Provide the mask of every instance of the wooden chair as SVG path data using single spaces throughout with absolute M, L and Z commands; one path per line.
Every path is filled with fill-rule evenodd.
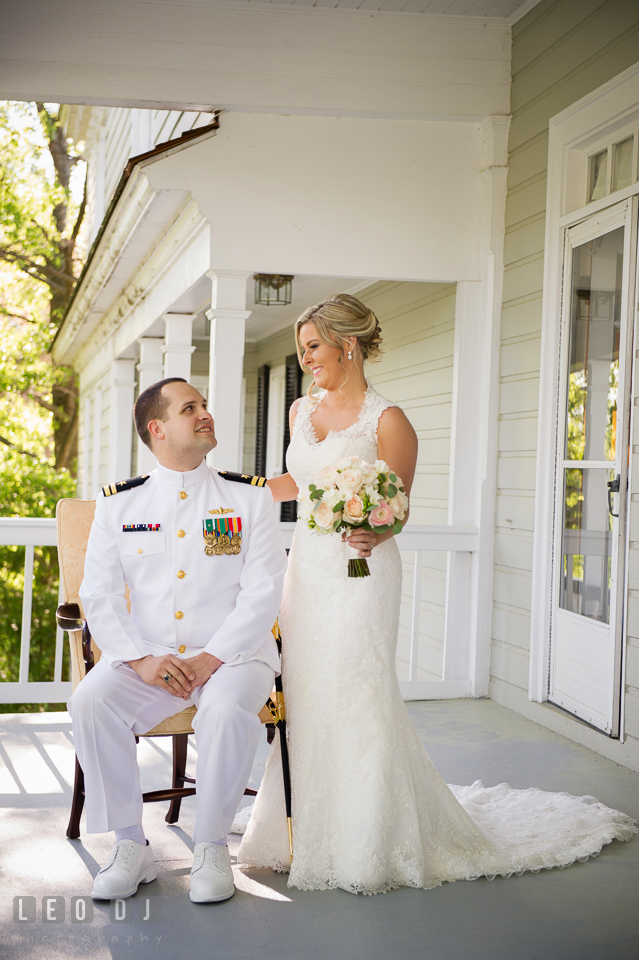
M 101 652 L 91 634 L 87 623 L 83 616 L 79 592 L 84 573 L 84 566 L 87 544 L 95 510 L 95 501 L 64 499 L 58 502 L 56 510 L 58 551 L 60 574 L 60 593 L 65 599 L 57 609 L 58 625 L 69 634 L 71 654 L 72 686 L 73 690 L 100 658 Z M 167 823 L 177 823 L 182 799 L 195 794 L 195 780 L 186 775 L 188 735 L 193 733 L 192 719 L 196 712 L 196 706 L 190 706 L 154 727 L 142 736 L 171 736 L 173 740 L 173 758 L 172 787 L 163 790 L 151 791 L 143 794 L 143 802 L 171 801 L 165 819 Z M 66 834 L 71 840 L 80 837 L 80 820 L 85 798 L 83 773 L 76 755 L 74 788 L 70 818 Z M 259 713 L 260 721 L 267 726 L 269 744 L 273 738 L 275 730 L 272 712 L 274 705 L 270 699 Z M 255 795 L 257 791 L 247 788 L 244 794 Z

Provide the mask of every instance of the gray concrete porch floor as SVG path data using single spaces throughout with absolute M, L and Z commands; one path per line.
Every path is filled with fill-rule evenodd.
M 80 841 L 66 841 L 65 831 L 71 794 L 73 755 L 70 720 L 66 713 L 0 716 L 0 804 L 1 828 L 0 953 L 1 958 L 91 958 L 257 960 L 568 960 L 639 960 L 639 840 L 607 845 L 599 857 L 567 868 L 503 879 L 447 884 L 430 891 L 402 889 L 373 897 L 354 896 L 342 891 L 304 893 L 286 888 L 286 877 L 266 871 L 236 872 L 237 893 L 232 900 L 216 905 L 194 905 L 187 899 L 194 800 L 185 800 L 179 825 L 171 828 L 164 823 L 166 804 L 146 805 L 144 826 L 158 860 L 159 879 L 142 887 L 131 901 L 136 915 L 128 922 L 113 920 L 109 904 L 95 903 L 92 922 L 70 922 L 71 897 L 89 894 L 92 878 L 111 847 L 110 836 L 83 835 Z M 487 700 L 414 702 L 407 706 L 429 754 L 448 782 L 463 784 L 480 778 L 488 786 L 504 781 L 518 787 L 534 786 L 594 797 L 639 819 L 639 775 Z M 139 752 L 145 790 L 165 785 L 169 770 L 168 740 L 141 741 Z M 36 897 L 37 913 L 34 923 L 13 922 L 13 897 Z M 64 923 L 42 920 L 42 897 L 64 897 L 66 916 Z M 252 785 L 259 785 L 268 749 L 261 743 L 253 770 Z M 158 919 L 144 922 L 136 914 L 149 896 Z M 230 844 L 232 854 L 237 850 L 237 839 Z

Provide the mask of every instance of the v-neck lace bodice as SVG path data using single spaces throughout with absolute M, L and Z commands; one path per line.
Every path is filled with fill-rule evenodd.
M 378 437 L 377 433 L 379 420 L 385 409 L 395 405 L 376 392 L 368 380 L 367 389 L 363 405 L 356 421 L 342 430 L 330 430 L 322 440 L 318 439 L 310 417 L 317 407 L 317 400 L 304 396 L 299 402 L 291 440 L 286 457 L 287 469 L 300 489 L 309 484 L 314 473 L 344 457 L 357 456 L 362 460 L 373 462 L 378 458 L 377 453 Z M 325 394 L 321 394 L 320 404 Z

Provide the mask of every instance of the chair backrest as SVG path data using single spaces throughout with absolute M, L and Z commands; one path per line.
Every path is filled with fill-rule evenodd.
M 82 610 L 79 592 L 83 577 L 87 543 L 95 512 L 95 500 L 86 501 L 74 499 L 61 499 L 56 506 L 57 537 L 61 590 L 65 602 L 74 602 L 79 604 Z
M 95 512 L 96 500 L 85 501 L 71 498 L 58 501 L 56 509 L 58 556 L 59 560 L 61 592 L 64 602 L 75 602 L 82 608 L 79 591 L 84 575 L 84 566 L 88 539 Z M 91 642 L 95 663 L 99 660 L 101 653 L 93 637 Z M 84 664 L 80 668 L 80 676 L 84 676 Z

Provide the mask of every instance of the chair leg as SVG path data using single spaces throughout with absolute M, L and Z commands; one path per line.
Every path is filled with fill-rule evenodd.
M 70 817 L 66 833 L 66 836 L 70 839 L 78 839 L 80 836 L 80 821 L 85 799 L 84 777 L 82 769 L 76 755 L 75 762 L 75 772 L 73 796 Z
M 186 769 L 186 765 L 188 741 L 188 734 L 174 734 L 172 738 L 173 740 L 173 773 L 172 788 L 184 787 Z M 178 821 L 182 797 L 171 800 L 165 820 L 168 823 L 173 824 Z

